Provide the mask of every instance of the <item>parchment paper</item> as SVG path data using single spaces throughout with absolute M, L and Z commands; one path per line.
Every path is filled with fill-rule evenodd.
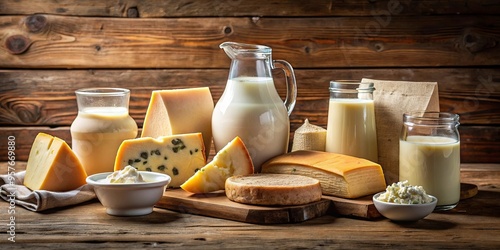
M 378 163 L 382 166 L 387 184 L 391 184 L 399 180 L 399 140 L 403 122 L 403 114 L 414 111 L 439 111 L 439 105 L 438 86 L 436 82 L 417 82 L 391 81 L 368 79 L 362 79 L 362 82 L 373 82 L 375 88 L 374 95 L 378 150 Z

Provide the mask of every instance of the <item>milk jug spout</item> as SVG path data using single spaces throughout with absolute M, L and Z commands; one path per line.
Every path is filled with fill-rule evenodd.
M 249 152 L 253 162 L 255 171 L 259 173 L 262 163 L 275 156 L 286 153 L 288 149 L 289 133 L 290 128 L 289 117 L 295 105 L 297 89 L 293 68 L 289 63 L 283 60 L 272 60 L 272 50 L 269 46 L 229 42 L 224 42 L 220 46 L 231 60 L 228 79 L 223 94 L 215 106 L 212 118 L 212 129 L 215 148 L 217 152 L 238 135 L 242 139 Z M 287 86 L 287 91 L 284 103 L 279 95 L 274 84 L 272 73 L 274 68 L 283 70 Z

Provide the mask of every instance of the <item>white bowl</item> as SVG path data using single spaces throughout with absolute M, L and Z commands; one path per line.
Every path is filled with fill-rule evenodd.
M 143 171 L 138 171 L 146 182 L 142 183 L 132 183 L 114 184 L 99 182 L 112 173 L 110 172 L 104 173 L 100 173 L 89 176 L 86 180 L 88 184 L 93 186 L 98 199 L 106 209 L 107 214 L 119 216 L 136 216 L 149 214 L 153 211 L 153 207 L 162 197 L 167 185 L 171 182 L 171 177 L 165 174 Z
M 376 198 L 386 191 L 375 194 L 372 198 L 375 206 L 378 211 L 385 217 L 392 220 L 397 221 L 416 221 L 423 218 L 432 213 L 436 206 L 437 202 L 437 198 L 433 196 L 429 195 L 432 199 L 431 203 L 419 204 L 400 204 L 381 201 Z

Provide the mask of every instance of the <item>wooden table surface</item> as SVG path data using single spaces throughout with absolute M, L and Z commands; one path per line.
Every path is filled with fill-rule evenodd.
M 476 184 L 480 190 L 475 197 L 461 201 L 455 209 L 444 212 L 436 212 L 417 222 L 405 223 L 396 223 L 384 218 L 373 221 L 328 215 L 300 223 L 293 224 L 259 225 L 181 213 L 155 208 L 153 214 L 137 217 L 118 217 L 106 215 L 104 207 L 96 200 L 76 206 L 37 213 L 16 206 L 14 214 L 9 214 L 9 203 L 0 201 L 0 238 L 1 249 L 59 249 L 121 248 L 212 249 L 262 248 L 269 249 L 330 249 L 334 248 L 349 249 L 377 248 L 412 249 L 500 249 L 500 164 L 462 164 L 462 182 Z M 10 216 L 15 216 L 16 230 L 15 244 L 8 240 L 8 225 Z M 6 163 L 0 163 L 0 170 L 2 174 L 6 173 Z M 17 164 L 16 172 L 22 170 L 23 164 Z

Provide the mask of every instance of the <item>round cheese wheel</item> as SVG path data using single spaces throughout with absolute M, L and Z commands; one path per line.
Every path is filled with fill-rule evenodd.
M 240 203 L 256 205 L 301 205 L 320 200 L 322 195 L 321 187 L 319 181 L 313 178 L 299 175 L 281 174 L 252 174 L 254 175 L 234 176 L 227 179 L 225 183 L 225 192 L 229 200 Z

